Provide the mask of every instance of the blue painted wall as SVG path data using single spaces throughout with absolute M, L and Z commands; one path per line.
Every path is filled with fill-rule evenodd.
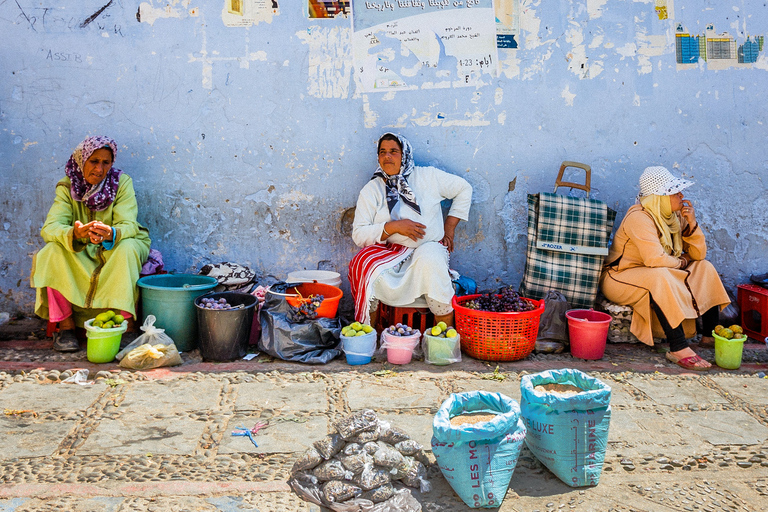
M 170 269 L 194 272 L 207 262 L 235 261 L 280 278 L 293 269 L 324 267 L 342 272 L 356 249 L 344 229 L 342 214 L 356 203 L 357 192 L 375 170 L 375 141 L 383 131 L 399 131 L 413 141 L 417 163 L 434 165 L 469 179 L 475 190 L 471 219 L 459 228 L 452 266 L 486 286 L 520 282 L 525 258 L 526 194 L 551 190 L 561 160 L 574 160 L 592 165 L 593 195 L 618 210 L 620 219 L 637 194 L 637 177 L 646 165 L 663 164 L 697 182 L 689 193 L 709 238 L 709 255 L 731 290 L 751 273 L 768 271 L 768 195 L 766 191 L 766 90 L 768 63 L 763 49 L 752 64 L 708 61 L 677 65 L 675 39 L 679 23 L 691 36 L 725 32 L 739 45 L 768 31 L 768 10 L 762 1 L 667 0 L 668 19 L 658 19 L 655 0 L 520 1 L 518 49 L 500 50 L 501 74 L 480 88 L 431 89 L 364 95 L 355 85 L 349 19 L 308 20 L 299 0 L 281 1 L 279 12 L 263 14 L 245 27 L 234 27 L 222 1 L 22 0 L 0 2 L 0 205 L 0 310 L 30 314 L 34 297 L 28 281 L 32 253 L 43 245 L 38 233 L 71 150 L 88 134 L 108 134 L 120 144 L 116 164 L 134 178 L 143 221 Z

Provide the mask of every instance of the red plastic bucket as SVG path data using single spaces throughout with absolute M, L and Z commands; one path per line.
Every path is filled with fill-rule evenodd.
M 571 354 L 577 358 L 589 360 L 601 359 L 604 355 L 611 316 L 605 313 L 592 310 L 576 309 L 565 312 L 568 322 Z

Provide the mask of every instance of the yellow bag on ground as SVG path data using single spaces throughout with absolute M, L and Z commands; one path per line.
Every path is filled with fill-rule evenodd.
M 156 344 L 156 345 L 144 344 L 135 348 L 126 354 L 118 364 L 124 368 L 140 370 L 156 368 L 166 366 L 174 366 L 182 363 L 181 357 L 175 345 Z

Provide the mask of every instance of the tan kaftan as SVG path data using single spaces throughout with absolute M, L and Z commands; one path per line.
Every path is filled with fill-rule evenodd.
M 715 305 L 723 308 L 729 304 L 730 300 L 713 265 L 704 259 L 706 255 L 705 237 L 698 223 L 690 233 L 686 222 L 681 219 L 683 249 L 693 260 L 687 268 L 680 269 L 680 259 L 666 253 L 659 240 L 659 234 L 652 218 L 640 205 L 634 205 L 629 209 L 615 235 L 600 280 L 601 291 L 608 300 L 617 304 L 630 306 L 634 309 L 630 331 L 643 343 L 653 346 L 653 336 L 664 337 L 663 331 L 651 307 L 651 298 L 657 304 L 672 327 L 682 324 L 687 338 L 695 335 L 695 319 Z

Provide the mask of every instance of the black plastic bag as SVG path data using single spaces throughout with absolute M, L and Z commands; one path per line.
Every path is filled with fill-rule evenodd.
M 558 353 L 564 350 L 569 343 L 568 330 L 568 323 L 565 315 L 570 308 L 566 298 L 563 294 L 555 290 L 550 290 L 546 295 L 544 299 L 545 307 L 540 319 L 536 345 L 537 352 L 551 352 Z
M 260 319 L 262 334 L 258 344 L 260 350 L 272 356 L 283 360 L 300 362 L 312 364 L 325 364 L 338 356 L 343 352 L 339 349 L 341 325 L 339 318 L 323 318 L 309 319 L 303 322 L 294 322 L 295 310 L 289 305 L 280 291 L 282 287 L 278 283 L 268 291 L 260 312 Z

